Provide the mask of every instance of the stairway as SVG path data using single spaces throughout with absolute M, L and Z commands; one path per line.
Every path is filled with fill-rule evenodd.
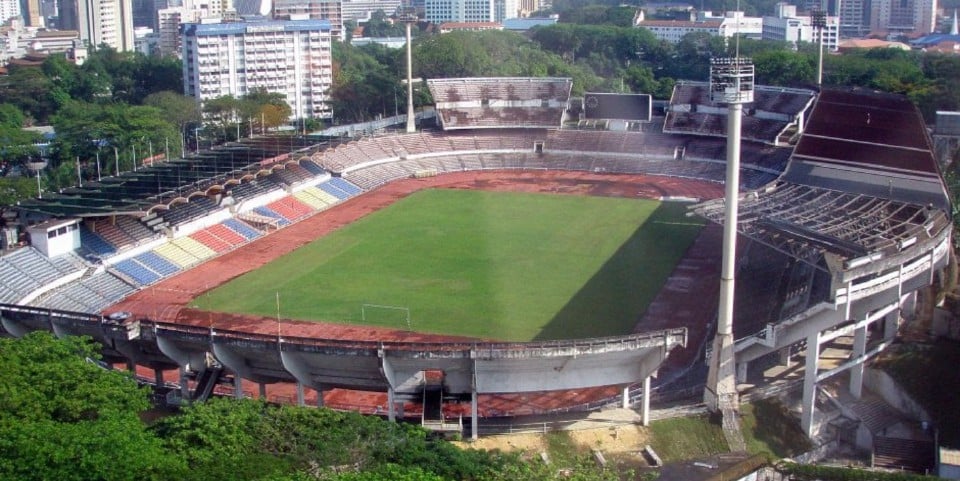
M 731 408 L 722 409 L 722 429 L 729 448 L 731 452 L 746 452 L 745 442 L 742 436 L 740 425 L 739 416 L 736 411 Z
M 935 467 L 935 450 L 934 443 L 930 441 L 874 436 L 873 466 L 876 467 L 901 470 L 924 474 L 932 472 Z

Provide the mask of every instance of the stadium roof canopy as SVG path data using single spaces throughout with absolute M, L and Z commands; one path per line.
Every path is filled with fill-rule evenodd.
M 184 199 L 195 193 L 208 191 L 229 181 L 255 177 L 277 163 L 286 160 L 289 152 L 318 144 L 318 142 L 291 136 L 247 139 L 240 143 L 233 143 L 183 159 L 177 159 L 140 168 L 136 171 L 124 172 L 117 176 L 104 177 L 98 181 L 85 181 L 81 187 L 72 187 L 56 193 L 45 193 L 42 198 L 32 199 L 19 203 L 20 209 L 53 217 L 92 217 L 114 215 L 143 215 L 152 207 L 168 204 L 177 199 Z M 104 172 L 112 171 L 113 161 L 102 156 L 100 169 Z
M 912 245 L 934 240 L 945 229 L 950 228 L 950 204 L 919 112 L 905 97 L 859 90 L 823 91 L 814 107 L 808 124 L 780 181 L 764 189 L 743 195 L 738 222 L 740 233 L 798 259 L 807 261 L 824 270 L 834 261 L 846 262 L 866 256 L 891 256 Z M 724 199 L 718 199 L 695 206 L 695 212 L 718 224 L 724 221 Z M 819 262 L 826 255 L 827 263 Z

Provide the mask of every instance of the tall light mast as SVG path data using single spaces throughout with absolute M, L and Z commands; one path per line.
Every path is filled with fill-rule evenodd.
M 817 85 L 818 89 L 822 87 L 823 61 L 823 40 L 825 28 L 827 24 L 826 19 L 826 12 L 823 10 L 818 8 L 811 12 L 811 24 L 814 30 L 818 31 L 818 56 L 817 79 Z
M 413 24 L 417 22 L 417 17 L 411 6 L 409 11 L 405 9 L 400 18 L 401 21 L 405 23 L 406 45 L 406 65 L 407 69 L 406 73 L 407 91 L 407 110 L 406 133 L 412 133 L 416 131 L 415 120 L 415 115 L 413 101 L 412 64 L 412 40 L 411 29 Z
M 752 102 L 754 89 L 754 67 L 751 59 L 738 57 L 711 58 L 710 81 L 711 101 L 718 104 L 726 103 L 728 108 L 727 121 L 726 177 L 725 182 L 725 214 L 723 232 L 722 265 L 717 332 L 713 342 L 707 384 L 704 394 L 704 403 L 714 412 L 738 408 L 733 330 L 734 284 L 738 207 L 741 128 L 743 104 Z

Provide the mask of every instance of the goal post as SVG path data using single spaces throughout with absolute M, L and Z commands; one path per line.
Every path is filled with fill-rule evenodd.
M 408 331 L 412 331 L 410 312 L 409 307 L 386 305 L 378 304 L 364 303 L 361 307 L 361 317 L 364 322 L 376 320 L 380 320 L 387 319 L 388 322 L 402 322 Z

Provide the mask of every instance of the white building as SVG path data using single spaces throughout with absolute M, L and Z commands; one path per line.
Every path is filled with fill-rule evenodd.
M 274 21 L 200 24 L 200 23 L 183 24 L 182 49 L 184 81 L 184 93 L 202 102 L 225 95 L 240 97 L 258 89 L 284 94 L 292 110 L 292 118 L 329 118 L 332 112 L 326 101 L 326 93 L 332 83 L 331 23 L 324 20 L 295 20 L 291 21 Z
M 425 0 L 425 18 L 429 23 L 440 24 L 448 22 L 493 22 L 502 23 L 502 20 L 519 17 L 519 5 L 518 0 Z
M 343 27 L 343 0 L 273 0 L 273 18 L 281 20 L 309 19 L 326 20 L 330 23 L 331 34 L 334 39 L 345 40 L 345 31 Z
M 796 12 L 796 6 L 783 3 L 778 3 L 776 7 L 776 17 L 763 17 L 763 39 L 771 40 L 786 41 L 793 43 L 795 48 L 799 42 L 819 43 L 820 32 L 812 27 L 812 20 L 810 16 L 798 16 Z M 826 25 L 823 31 L 823 42 L 824 48 L 830 51 L 836 51 L 838 46 L 839 30 L 839 18 L 835 16 L 826 16 Z
M 763 26 L 763 19 L 759 17 L 748 17 L 739 11 L 727 12 L 722 16 L 714 16 L 709 12 L 699 12 L 693 20 L 646 20 L 642 10 L 635 19 L 635 26 L 648 29 L 659 40 L 675 43 L 679 43 L 684 36 L 691 33 L 702 33 L 729 38 L 736 36 L 758 39 L 762 38 Z
M 60 3 L 60 28 L 66 30 L 79 30 L 81 40 L 87 45 L 94 48 L 104 44 L 122 52 L 134 50 L 135 42 L 133 30 L 132 0 L 65 0 Z
M 371 14 L 379 10 L 383 10 L 386 15 L 391 15 L 397 11 L 401 5 L 401 0 L 342 0 L 342 17 L 344 21 L 351 20 L 362 23 L 368 20 L 371 16 Z
M 0 0 L 0 24 L 4 23 L 11 18 L 16 17 L 21 15 L 20 4 L 20 0 Z

